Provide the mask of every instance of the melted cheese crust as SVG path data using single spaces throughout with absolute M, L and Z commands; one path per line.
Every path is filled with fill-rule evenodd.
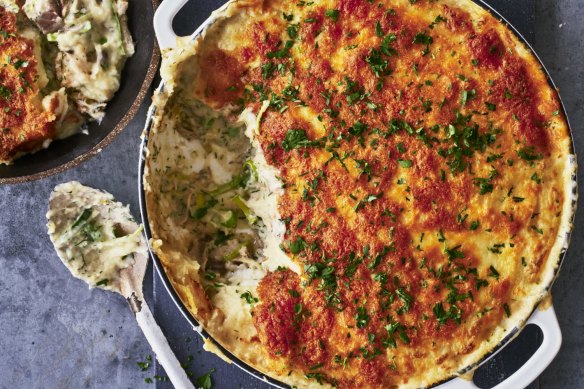
M 0 139 L 0 163 L 7 163 L 22 153 L 34 151 L 40 148 L 46 140 L 54 137 L 56 116 L 54 112 L 58 110 L 60 100 L 51 101 L 49 109 L 43 109 L 37 80 L 40 76 L 37 67 L 37 58 L 35 54 L 35 42 L 31 39 L 17 35 L 16 22 L 16 15 L 0 7 L 0 29 L 2 33 L 0 40 L 0 54 L 3 64 L 0 70 Z
M 183 301 L 213 337 L 241 359 L 272 376 L 293 385 L 308 386 L 316 382 L 344 387 L 424 387 L 463 372 L 502 340 L 511 329 L 522 324 L 546 293 L 553 279 L 572 213 L 572 162 L 568 130 L 557 96 L 535 58 L 504 25 L 471 1 L 392 1 L 331 0 L 315 2 L 252 1 L 230 3 L 201 38 L 167 54 L 163 65 L 164 93 L 156 97 L 159 110 L 152 129 L 150 153 L 170 153 L 164 162 L 150 161 L 146 178 L 148 206 L 154 238 L 153 244 Z M 268 163 L 278 170 L 285 192 L 278 198 L 278 211 L 287 228 L 282 246 L 300 274 L 286 269 L 267 273 L 257 288 L 259 303 L 250 311 L 227 312 L 212 305 L 201 284 L 200 264 L 188 254 L 194 240 L 185 227 L 168 216 L 173 198 L 163 192 L 160 166 L 189 164 L 172 158 L 172 125 L 163 108 L 176 85 L 184 85 L 213 108 L 244 107 L 258 115 L 257 140 Z

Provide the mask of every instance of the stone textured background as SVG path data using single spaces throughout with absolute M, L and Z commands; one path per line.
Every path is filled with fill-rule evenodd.
M 0 352 L 0 388 L 146 388 L 155 386 L 143 380 L 154 376 L 154 369 L 141 372 L 135 362 L 143 361 L 151 351 L 123 299 L 108 292 L 87 289 L 85 284 L 72 278 L 56 256 L 46 233 L 46 210 L 49 193 L 56 184 L 74 179 L 111 192 L 118 200 L 129 204 L 135 216 L 139 216 L 137 192 L 137 160 L 140 135 L 146 113 L 145 105 L 130 126 L 100 155 L 77 168 L 41 181 L 0 187 Z M 559 88 L 570 118 L 577 152 L 584 150 L 584 109 L 583 104 L 584 88 L 584 2 L 580 0 L 536 0 L 536 28 L 535 47 Z M 584 388 L 584 298 L 584 268 L 580 261 L 584 254 L 584 233 L 581 208 L 577 214 L 574 235 L 559 278 L 553 289 L 554 302 L 564 337 L 564 343 L 557 358 L 539 379 L 542 388 Z M 250 387 L 265 387 L 262 383 L 225 365 L 213 356 L 202 354 L 199 338 L 187 329 L 173 336 L 184 336 L 184 346 L 195 359 L 188 366 L 195 376 L 206 372 L 211 365 L 219 369 L 213 376 L 217 388 Z M 148 295 L 152 293 L 152 271 L 145 283 Z M 163 304 L 172 304 L 167 296 L 159 296 Z M 162 318 L 170 313 L 161 312 Z M 581 169 L 580 182 L 584 182 Z

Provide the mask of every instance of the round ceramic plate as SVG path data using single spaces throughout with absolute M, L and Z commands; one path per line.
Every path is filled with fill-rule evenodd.
M 121 85 L 114 97 L 107 105 L 105 116 L 101 123 L 90 122 L 88 126 L 88 134 L 79 133 L 66 139 L 55 141 L 47 148 L 18 159 L 11 165 L 0 165 L 0 184 L 22 182 L 42 178 L 62 171 L 75 166 L 97 154 L 111 142 L 126 126 L 137 112 L 155 75 L 160 56 L 152 23 L 143 21 L 151 21 L 158 4 L 158 0 L 134 0 L 129 2 L 129 7 L 127 11 L 128 23 L 135 45 L 135 54 L 127 60 L 121 76 Z

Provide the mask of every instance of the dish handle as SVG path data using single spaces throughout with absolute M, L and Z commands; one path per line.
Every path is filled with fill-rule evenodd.
M 540 374 L 548 367 L 559 351 L 562 341 L 562 336 L 558 321 L 553 306 L 543 310 L 537 309 L 533 314 L 526 324 L 532 324 L 536 325 L 542 330 L 543 336 L 543 342 L 529 360 L 514 373 L 506 379 L 498 384 L 492 389 L 509 389 L 522 388 L 527 386 L 537 379 Z M 472 380 L 466 380 L 458 377 L 437 387 L 437 389 L 479 389 Z
M 171 48 L 176 46 L 176 42 L 177 36 L 174 31 L 172 25 L 173 19 L 180 10 L 189 0 L 166 0 L 161 3 L 154 16 L 154 28 L 159 46 L 161 50 Z

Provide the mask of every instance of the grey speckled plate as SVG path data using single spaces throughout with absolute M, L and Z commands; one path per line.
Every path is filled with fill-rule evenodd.
M 113 140 L 126 126 L 136 113 L 142 102 L 155 75 L 160 56 L 155 36 L 152 22 L 155 11 L 158 5 L 158 0 L 134 0 L 129 2 L 129 7 L 127 12 L 129 28 L 135 43 L 136 50 L 134 55 L 128 59 L 122 73 L 121 84 L 120 88 L 113 98 L 108 104 L 105 116 L 101 124 L 94 122 L 89 123 L 87 135 L 80 133 L 66 139 L 53 142 L 48 148 L 18 159 L 11 165 L 0 165 L 0 184 L 22 182 L 42 178 L 62 171 L 75 166 L 87 160 L 97 154 Z

